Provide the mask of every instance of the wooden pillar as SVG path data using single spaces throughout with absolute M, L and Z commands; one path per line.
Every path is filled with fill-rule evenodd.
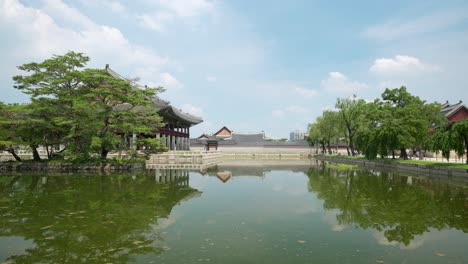
M 166 146 L 170 151 L 170 136 L 169 135 L 165 135 L 166 139 L 165 142 L 166 140 Z

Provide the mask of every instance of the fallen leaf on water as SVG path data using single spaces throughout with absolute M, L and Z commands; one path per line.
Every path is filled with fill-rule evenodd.
M 298 243 L 303 244 L 307 242 L 304 240 L 297 240 Z
M 54 225 L 51 225 L 43 227 L 42 226 L 41 230 L 44 230 L 52 227 Z
M 446 255 L 443 253 L 437 252 L 436 255 L 441 257 Z
M 56 238 L 53 236 L 49 237 L 44 238 L 47 240 L 51 240 Z
M 377 260 L 374 262 L 379 263 L 384 263 L 384 261 L 382 260 Z
M 133 244 L 136 245 L 144 243 L 145 242 L 139 241 L 134 241 Z

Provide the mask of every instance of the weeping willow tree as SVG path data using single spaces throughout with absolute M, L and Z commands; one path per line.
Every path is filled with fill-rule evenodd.
M 461 156 L 465 155 L 465 163 L 468 164 L 468 119 L 464 119 L 459 121 L 453 122 L 447 122 L 435 129 L 435 132 L 432 138 L 430 146 L 432 150 L 438 152 L 440 151 L 443 157 L 449 160 L 451 151 L 454 151 L 457 155 Z

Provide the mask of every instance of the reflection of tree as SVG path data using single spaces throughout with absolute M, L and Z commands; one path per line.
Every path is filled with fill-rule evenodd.
M 446 228 L 453 228 L 468 232 L 468 213 L 464 204 L 467 197 L 465 192 L 460 188 L 449 187 L 448 185 L 426 186 L 431 184 L 426 180 L 413 180 L 411 185 L 407 183 L 408 178 L 381 172 L 378 176 L 366 171 L 357 171 L 349 170 L 345 171 L 333 170 L 329 168 L 314 168 L 309 170 L 309 187 L 310 191 L 316 192 L 318 198 L 324 200 L 324 209 L 337 209 L 341 211 L 336 217 L 340 225 L 355 224 L 364 229 L 371 228 L 384 232 L 385 237 L 390 241 L 397 241 L 408 245 L 415 236 L 425 233 L 431 228 L 441 229 Z
M 164 249 L 156 242 L 161 241 L 161 237 L 153 228 L 159 217 L 168 217 L 173 207 L 183 199 L 197 191 L 192 188 L 175 183 L 160 184 L 154 181 L 152 177 L 142 175 L 137 177 L 123 176 L 60 176 L 44 178 L 37 176 L 0 177 L 0 236 L 19 236 L 34 242 L 34 246 L 21 255 L 11 256 L 11 260 L 22 263 L 75 263 L 79 262 L 92 263 L 116 263 L 128 262 L 133 254 L 158 253 Z

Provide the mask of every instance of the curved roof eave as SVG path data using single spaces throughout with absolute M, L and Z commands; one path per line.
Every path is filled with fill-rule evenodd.
M 191 125 L 195 125 L 203 122 L 203 118 L 186 113 L 179 109 L 171 105 L 169 101 L 166 101 L 156 96 L 152 99 L 156 107 L 162 110 L 168 110 L 173 113 L 173 115 L 187 123 Z M 129 82 L 132 87 L 139 89 L 145 89 L 146 87 L 138 84 L 124 77 L 116 72 L 110 68 L 108 64 L 107 64 L 105 69 L 109 75 L 115 78 L 118 78 Z
M 110 68 L 108 64 L 107 64 L 105 69 L 109 75 L 115 78 L 121 79 L 126 81 L 134 88 L 140 89 L 144 89 L 148 87 L 146 87 L 141 85 L 135 82 L 124 77 Z M 170 102 L 166 101 L 162 99 L 157 96 L 155 96 L 152 100 L 157 108 L 162 108 L 166 107 L 170 105 Z
M 203 122 L 203 119 L 199 117 L 186 113 L 179 109 L 173 106 L 169 106 L 170 109 L 174 115 L 190 124 L 195 125 L 200 123 Z

